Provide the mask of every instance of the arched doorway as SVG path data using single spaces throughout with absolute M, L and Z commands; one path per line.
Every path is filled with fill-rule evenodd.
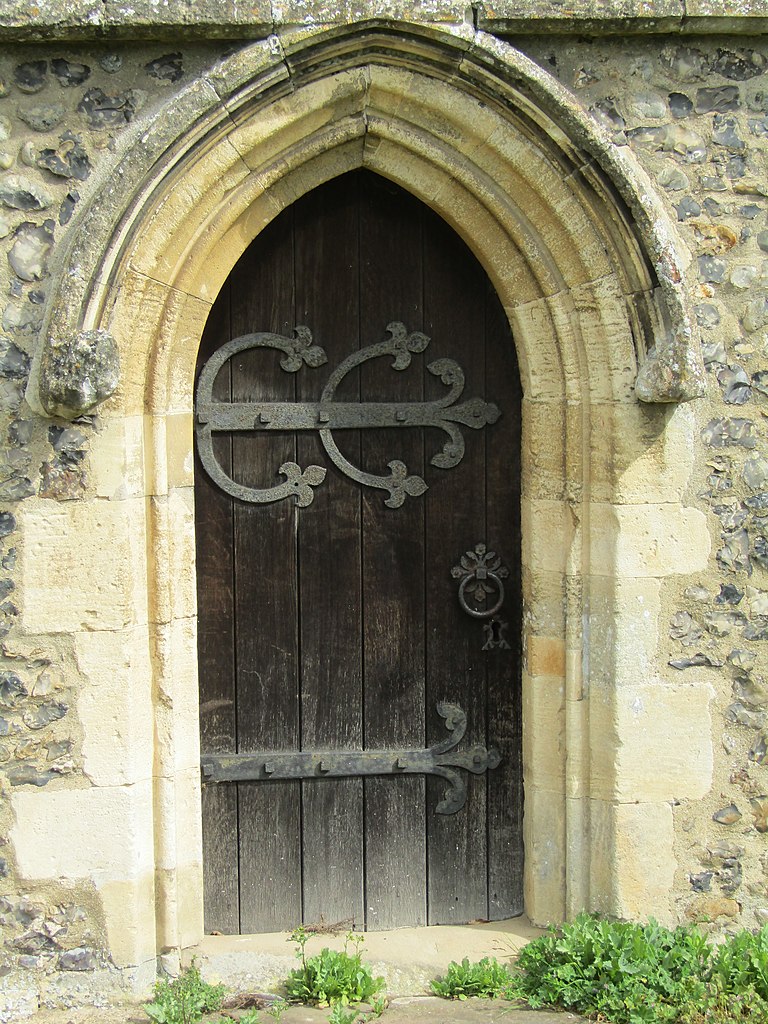
M 59 508 L 67 543 L 47 544 L 49 513 L 28 502 L 24 515 L 31 583 L 25 587 L 24 627 L 41 630 L 35 595 L 56 571 L 70 572 L 67 551 L 95 542 L 116 553 L 110 592 L 116 629 L 87 631 L 93 658 L 112 669 L 117 641 L 125 644 L 146 699 L 127 699 L 119 725 L 142 785 L 125 787 L 118 828 L 125 849 L 142 851 L 104 913 L 116 942 L 131 947 L 129 963 L 154 962 L 156 952 L 195 945 L 203 931 L 198 671 L 196 635 L 193 468 L 193 369 L 210 307 L 245 249 L 296 199 L 349 170 L 366 168 L 407 188 L 454 228 L 487 270 L 513 329 L 524 387 L 522 460 L 523 668 L 525 811 L 525 908 L 534 922 L 559 921 L 585 908 L 623 916 L 651 914 L 668 921 L 675 863 L 672 802 L 700 798 L 710 782 L 690 758 L 662 783 L 646 772 L 649 735 L 672 757 L 677 737 L 666 730 L 666 683 L 650 679 L 644 728 L 627 712 L 626 687 L 638 685 L 636 665 L 654 660 L 660 650 L 663 599 L 680 574 L 707 565 L 706 520 L 687 504 L 694 420 L 672 403 L 701 394 L 703 374 L 685 252 L 661 200 L 630 151 L 612 144 L 563 85 L 513 47 L 483 34 L 368 21 L 330 32 L 325 26 L 281 33 L 282 50 L 266 39 L 230 53 L 164 104 L 115 156 L 113 177 L 80 204 L 51 274 L 41 346 L 27 389 L 33 407 L 48 411 L 63 337 L 88 350 L 94 333 L 111 335 L 123 365 L 119 389 L 99 410 L 100 430 L 91 438 L 91 463 L 112 478 L 120 453 L 120 487 Z M 88 816 L 112 815 L 111 789 L 87 789 Z M 660 530 L 677 541 L 669 551 L 653 542 Z M 710 735 L 700 692 L 700 737 Z M 71 370 L 87 377 L 92 364 L 81 359 Z
M 198 359 L 198 374 L 210 359 L 218 360 L 211 405 L 198 384 L 197 419 L 229 415 L 208 449 L 223 473 L 216 483 L 197 459 L 195 489 L 206 930 L 247 933 L 342 920 L 372 929 L 510 917 L 522 912 L 522 811 L 520 676 L 520 383 L 508 322 L 485 273 L 461 240 L 440 218 L 402 188 L 366 170 L 335 178 L 297 201 L 261 233 L 233 270 L 209 316 Z M 324 355 L 286 373 L 285 354 L 268 347 L 220 347 L 255 331 L 290 337 L 295 324 L 307 324 Z M 328 469 L 306 499 L 254 501 L 252 490 L 274 486 L 286 462 Z M 392 459 L 407 465 L 408 480 L 424 479 L 428 487 L 393 484 Z M 319 432 L 324 421 L 341 457 L 330 461 Z M 304 418 L 300 430 L 285 429 L 290 412 Z M 466 735 L 460 740 L 461 724 L 449 704 L 466 714 Z M 333 377 L 339 383 L 332 397 L 324 386 Z

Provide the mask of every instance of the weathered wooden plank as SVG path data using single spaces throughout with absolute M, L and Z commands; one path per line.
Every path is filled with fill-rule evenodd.
M 317 489 L 312 505 L 298 512 L 302 674 L 301 684 L 302 749 L 361 749 L 363 739 L 362 702 L 360 556 L 360 487 L 331 466 L 317 435 L 299 434 L 299 462 L 303 467 L 311 463 L 329 467 L 326 481 Z M 299 400 L 316 402 L 331 370 L 358 346 L 358 214 L 355 182 L 344 176 L 305 196 L 296 206 L 295 286 L 298 317 L 311 326 L 315 341 L 325 349 L 329 362 L 317 372 L 303 371 L 297 380 Z M 312 923 L 353 919 L 359 927 L 363 921 L 362 836 L 363 786 L 361 778 L 302 782 L 303 832 L 304 921 Z M 347 454 L 359 458 L 359 435 L 351 430 L 339 442 Z M 358 400 L 359 394 L 356 374 L 341 397 Z
M 465 430 L 466 452 L 459 466 L 443 472 L 436 471 L 427 497 L 427 741 L 432 744 L 445 726 L 432 709 L 440 699 L 458 703 L 467 714 L 468 727 L 464 745 L 486 742 L 485 702 L 486 687 L 481 625 L 461 611 L 451 570 L 464 551 L 485 540 L 485 440 L 482 433 Z M 455 358 L 466 373 L 465 396 L 485 395 L 484 352 L 484 275 L 471 254 L 447 225 L 435 218 L 431 232 L 425 236 L 425 331 L 433 337 L 430 356 Z M 457 923 L 487 918 L 486 782 L 483 776 L 470 778 L 468 802 L 458 814 L 442 817 L 433 810 L 444 789 L 435 780 L 428 780 L 427 820 L 428 824 L 429 923 Z M 437 380 L 427 380 L 427 398 L 444 393 L 444 386 Z
M 234 520 L 238 752 L 271 747 L 275 749 L 297 749 L 299 739 L 298 661 L 295 511 L 290 501 L 260 506 L 236 502 Z M 247 783 L 239 785 L 241 931 L 245 933 L 293 927 L 301 916 L 300 821 L 300 782 L 288 782 L 269 786 Z M 261 234 L 234 270 L 232 277 L 232 333 L 236 336 L 254 331 L 291 332 L 294 316 L 292 211 L 288 211 Z M 270 351 L 247 351 L 232 359 L 232 401 L 295 399 L 295 378 L 280 368 L 277 354 Z M 233 437 L 234 479 L 249 486 L 263 486 L 276 480 L 279 465 L 295 458 L 295 444 L 291 435 L 266 437 L 238 434 Z
M 228 753 L 236 750 L 233 587 L 232 502 L 212 482 L 196 460 L 195 469 L 196 554 L 198 596 L 198 660 L 200 699 L 200 734 L 202 751 Z M 217 787 L 202 788 L 204 899 L 204 924 L 207 932 L 237 933 L 239 929 L 238 826 L 237 792 L 234 786 Z M 198 371 L 213 351 L 229 338 L 230 324 L 229 291 L 227 285 L 209 316 L 201 343 L 198 359 Z M 228 437 L 219 437 L 214 440 L 214 452 L 223 468 L 231 469 L 231 443 Z M 217 399 L 227 400 L 230 394 L 231 377 L 228 365 L 218 376 L 214 389 Z
M 384 506 L 385 491 L 363 490 L 363 548 L 365 696 L 365 738 L 367 747 L 424 747 L 424 501 L 410 497 L 400 509 Z M 361 196 L 361 344 L 366 345 L 385 339 L 385 325 L 394 320 L 402 321 L 410 331 L 422 330 L 422 204 L 390 182 L 365 174 Z M 365 849 L 366 853 L 366 920 L 369 930 L 426 924 L 426 843 L 424 827 L 425 780 L 421 778 L 366 779 Z M 411 366 L 402 371 L 393 370 L 390 357 L 367 363 L 360 374 L 364 402 L 423 401 L 423 356 L 416 355 Z M 406 463 L 409 472 L 424 475 L 423 430 L 368 430 L 363 433 L 362 460 L 367 471 L 386 474 L 388 463 L 396 458 Z
M 486 389 L 493 392 L 505 408 L 505 414 L 486 438 L 487 508 L 487 536 L 495 544 L 511 574 L 505 582 L 506 600 L 497 617 L 508 624 L 505 634 L 511 650 L 497 649 L 485 653 L 488 684 L 488 736 L 502 754 L 502 763 L 488 778 L 488 858 L 489 918 L 495 921 L 523 913 L 522 758 L 521 658 L 522 617 L 520 508 L 521 394 L 519 374 L 509 325 L 497 296 L 489 286 L 486 303 Z

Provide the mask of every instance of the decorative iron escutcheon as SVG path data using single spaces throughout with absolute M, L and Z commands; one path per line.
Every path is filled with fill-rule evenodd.
M 437 705 L 437 712 L 443 718 L 450 735 L 443 741 L 427 749 L 413 750 L 371 750 L 353 751 L 331 750 L 304 752 L 259 752 L 247 754 L 203 755 L 201 759 L 202 782 L 209 783 L 262 781 L 392 775 L 431 774 L 443 777 L 449 783 L 444 796 L 435 809 L 438 814 L 453 814 L 464 806 L 467 796 L 466 779 L 457 769 L 479 774 L 499 766 L 501 758 L 497 749 L 476 745 L 463 752 L 453 750 L 464 736 L 467 724 L 466 713 L 456 704 L 442 702 Z
M 269 333 L 246 334 L 223 345 L 206 362 L 199 379 L 196 398 L 196 435 L 200 460 L 208 475 L 223 491 L 240 500 L 256 503 L 269 503 L 293 496 L 298 506 L 307 506 L 313 501 L 313 489 L 325 480 L 326 468 L 310 465 L 304 470 L 295 462 L 286 462 L 278 468 L 285 482 L 266 488 L 254 488 L 236 483 L 225 473 L 215 457 L 212 436 L 216 432 L 293 431 L 318 431 L 327 455 L 342 473 L 363 485 L 388 491 L 385 506 L 399 508 L 407 497 L 424 494 L 428 486 L 421 476 L 409 474 L 405 463 L 397 459 L 388 463 L 389 475 L 370 474 L 348 461 L 338 448 L 332 432 L 345 429 L 404 427 L 437 427 L 449 436 L 441 451 L 432 457 L 431 465 L 444 469 L 454 468 L 464 457 L 465 443 L 459 424 L 476 430 L 497 421 L 500 415 L 498 407 L 477 397 L 456 405 L 465 385 L 465 373 L 455 361 L 443 358 L 431 362 L 426 369 L 450 389 L 442 398 L 433 401 L 356 403 L 335 400 L 336 389 L 350 372 L 373 358 L 391 356 L 394 370 L 404 370 L 411 364 L 412 354 L 424 352 L 431 338 L 419 332 L 409 333 L 402 322 L 392 322 L 386 327 L 390 339 L 350 354 L 330 375 L 318 402 L 223 402 L 213 399 L 214 380 L 226 362 L 238 354 L 251 349 L 273 349 L 284 353 L 279 363 L 284 371 L 295 373 L 305 365 L 314 369 L 328 362 L 325 351 L 313 342 L 308 326 L 296 326 L 293 338 Z
M 494 618 L 506 599 L 503 580 L 509 576 L 509 571 L 495 551 L 489 550 L 484 543 L 478 543 L 473 550 L 468 550 L 461 556 L 459 564 L 452 568 L 451 574 L 454 579 L 459 580 L 458 600 L 461 608 L 470 617 L 485 620 L 483 630 L 485 641 L 482 649 L 487 651 L 495 649 L 510 650 L 510 645 L 504 634 L 508 628 L 508 622 Z

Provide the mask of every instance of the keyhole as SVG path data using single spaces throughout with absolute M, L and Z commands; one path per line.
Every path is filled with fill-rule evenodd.
M 501 634 L 501 629 L 502 623 L 495 618 L 490 621 L 490 639 L 492 644 L 498 645 L 502 639 Z

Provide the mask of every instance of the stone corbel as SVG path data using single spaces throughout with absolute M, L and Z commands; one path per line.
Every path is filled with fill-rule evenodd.
M 113 337 L 104 330 L 84 330 L 62 337 L 49 337 L 41 355 L 38 378 L 38 399 L 44 411 L 49 415 L 70 420 L 92 411 L 115 392 L 120 379 L 120 363 L 118 347 Z
M 697 327 L 692 318 L 684 293 L 684 266 L 679 254 L 681 250 L 679 243 L 675 245 L 668 243 L 656 247 L 654 263 L 659 283 L 654 302 L 658 315 L 653 332 L 653 339 L 639 368 L 635 384 L 635 396 L 644 403 L 676 403 L 690 401 L 705 394 L 705 373 Z

